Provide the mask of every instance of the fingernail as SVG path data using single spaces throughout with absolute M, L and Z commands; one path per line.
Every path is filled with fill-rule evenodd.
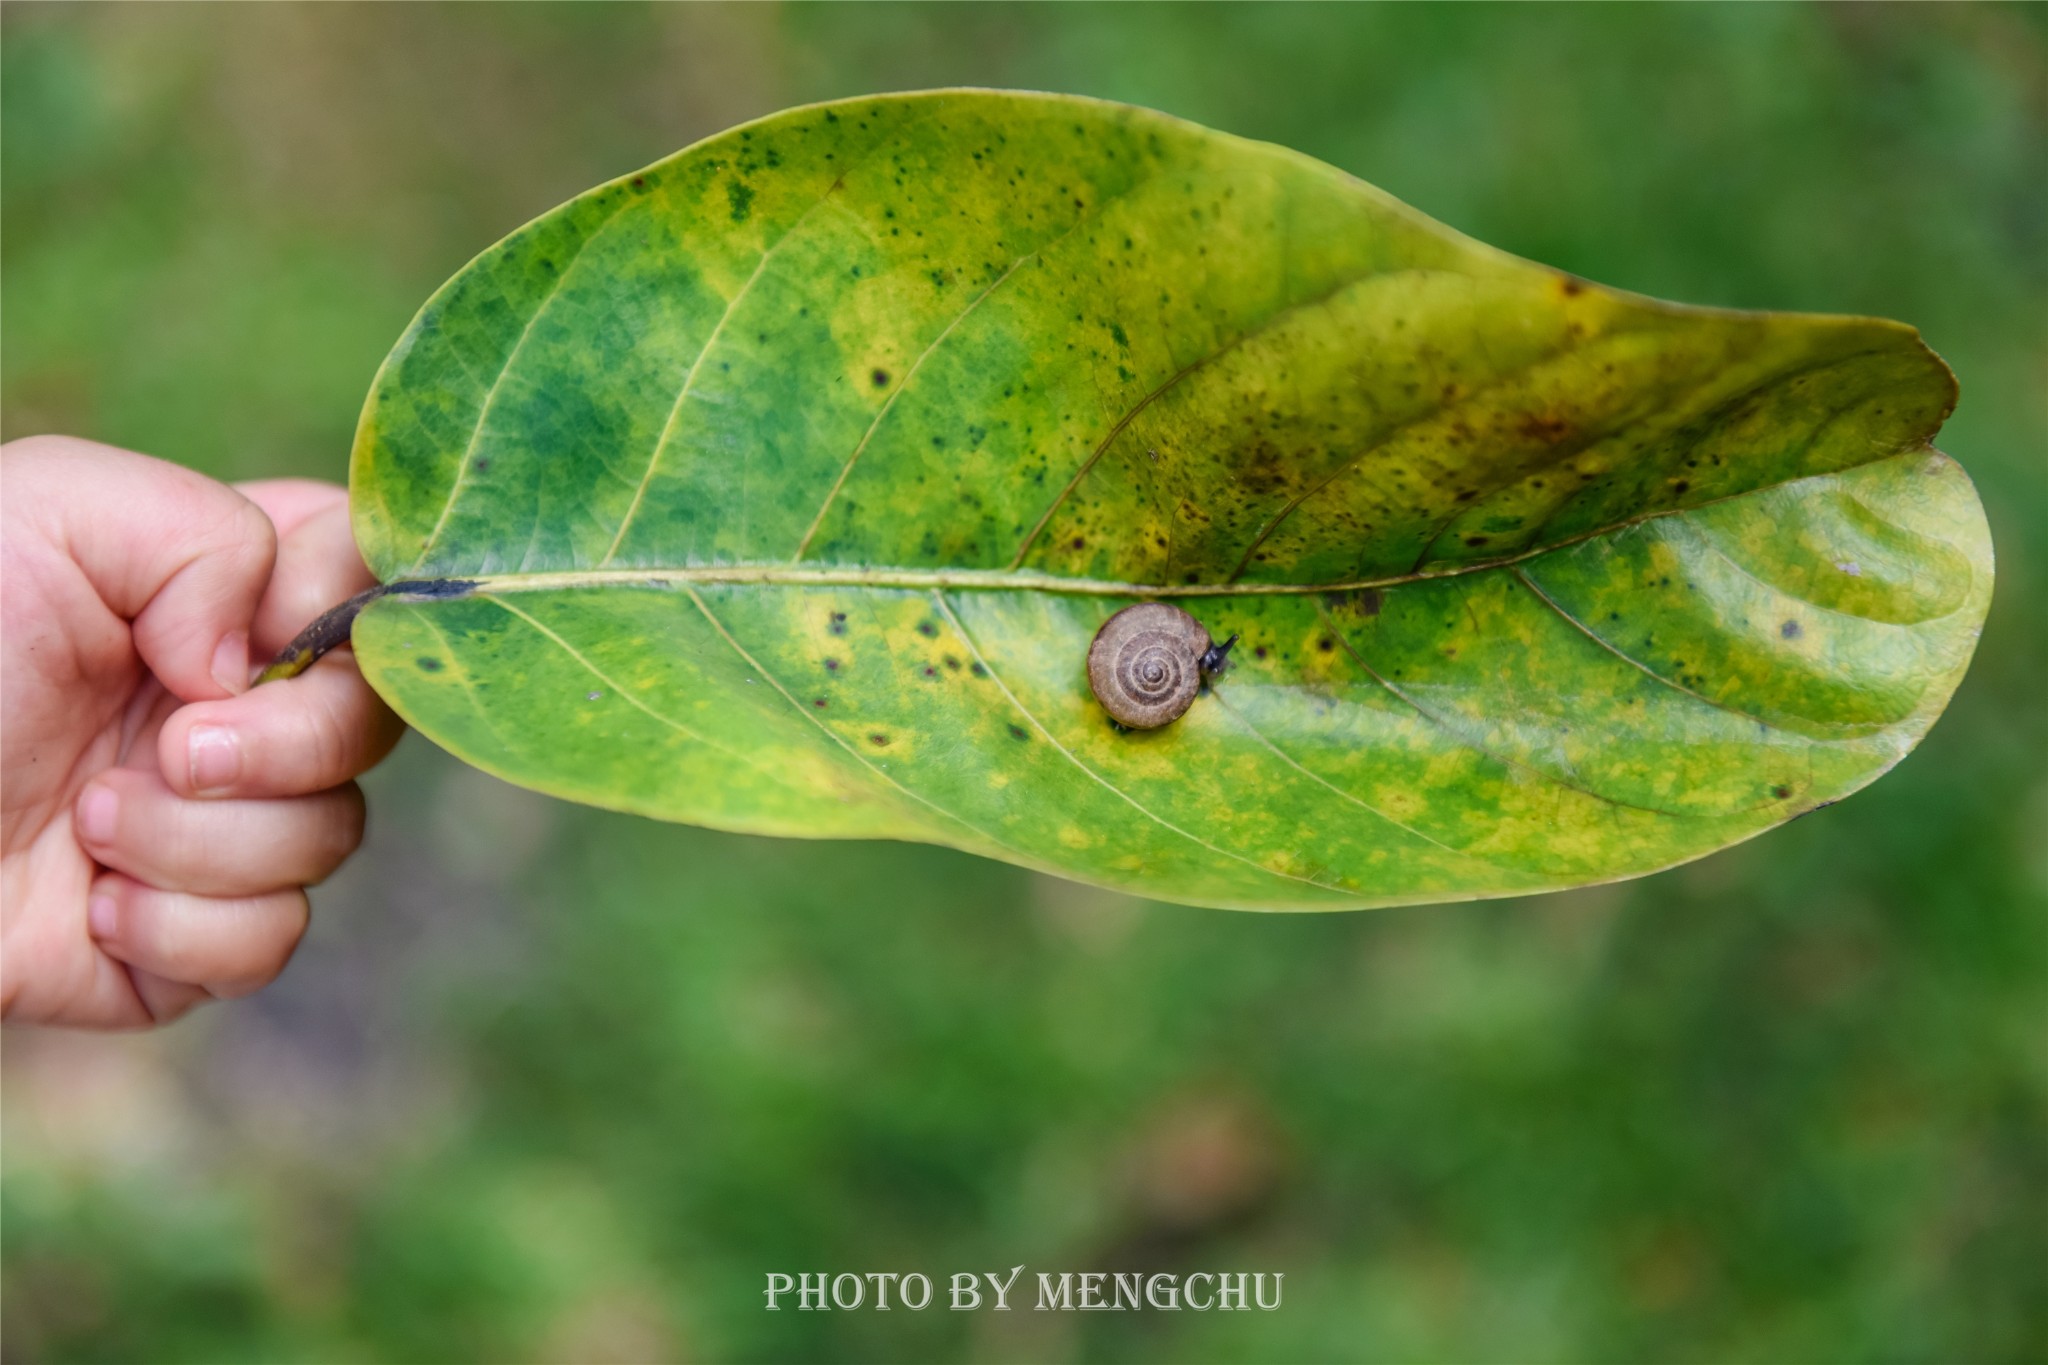
M 96 785 L 87 788 L 79 803 L 77 814 L 78 828 L 83 839 L 91 843 L 104 845 L 112 841 L 117 831 L 119 802 L 117 794 L 110 788 Z
M 88 926 L 90 934 L 94 939 L 105 940 L 114 937 L 117 928 L 118 906 L 114 897 L 105 893 L 96 893 L 90 897 L 88 908 Z
M 239 694 L 247 690 L 250 682 L 249 671 L 248 638 L 246 632 L 238 630 L 224 635 L 216 648 L 211 665 L 211 673 L 216 682 L 232 694 Z
M 204 795 L 218 794 L 231 788 L 241 775 L 242 759 L 237 738 L 232 729 L 216 725 L 195 725 L 188 734 L 188 759 L 190 783 L 196 793 Z

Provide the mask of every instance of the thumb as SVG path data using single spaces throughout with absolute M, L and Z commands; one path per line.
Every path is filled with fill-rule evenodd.
M 10 495 L 28 491 L 48 534 L 64 548 L 110 611 L 130 621 L 134 647 L 150 670 L 183 702 L 213 699 L 244 692 L 250 683 L 249 628 L 272 571 L 278 542 L 270 520 L 256 505 L 229 487 L 181 466 L 90 442 L 61 438 L 37 438 L 8 447 Z

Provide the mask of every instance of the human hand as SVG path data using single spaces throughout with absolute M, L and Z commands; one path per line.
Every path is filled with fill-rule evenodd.
M 302 936 L 310 913 L 304 888 L 327 877 L 360 843 L 364 800 L 351 779 L 383 758 L 403 729 L 342 652 L 296 678 L 250 690 L 251 657 L 267 659 L 318 613 L 373 583 L 351 540 L 344 489 L 301 479 L 227 486 L 172 464 L 74 438 L 35 437 L 0 445 L 0 979 L 0 1012 L 7 1020 L 117 1029 L 161 1025 L 204 1000 L 249 994 L 277 976 Z

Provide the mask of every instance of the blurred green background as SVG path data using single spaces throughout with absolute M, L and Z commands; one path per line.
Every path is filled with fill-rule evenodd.
M 11 1033 L 4 1048 L 5 1361 L 689 1360 L 2038 1361 L 2048 1357 L 2048 629 L 2048 7 L 1525 7 L 6 6 L 0 168 L 4 435 L 70 431 L 239 477 L 290 472 L 340 479 L 361 394 L 418 303 L 473 253 L 560 200 L 734 122 L 815 98 L 963 82 L 1077 91 L 1142 103 L 1322 156 L 1483 240 L 1601 281 L 1691 302 L 1880 314 L 1914 322 L 1961 375 L 1964 398 L 1942 441 L 1978 481 L 2000 550 L 1998 596 L 1976 665 L 1924 747 L 1867 793 L 1748 844 L 1648 881 L 1541 899 L 1287 919 L 1139 903 L 925 847 L 766 842 L 607 816 L 502 787 L 413 738 L 372 779 L 366 853 L 317 896 L 313 934 L 279 986 L 146 1039 Z M 764 1313 L 767 1271 L 999 1270 L 1284 1271 L 1286 1306 L 1275 1314 Z

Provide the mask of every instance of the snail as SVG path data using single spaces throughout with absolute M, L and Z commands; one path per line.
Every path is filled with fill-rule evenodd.
M 1153 729 L 1178 719 L 1190 707 L 1205 677 L 1221 668 L 1238 635 L 1217 646 L 1201 623 L 1181 609 L 1165 603 L 1149 602 L 1130 606 L 1113 615 L 1096 634 L 1087 656 L 1091 690 L 1114 721 L 1130 729 Z

